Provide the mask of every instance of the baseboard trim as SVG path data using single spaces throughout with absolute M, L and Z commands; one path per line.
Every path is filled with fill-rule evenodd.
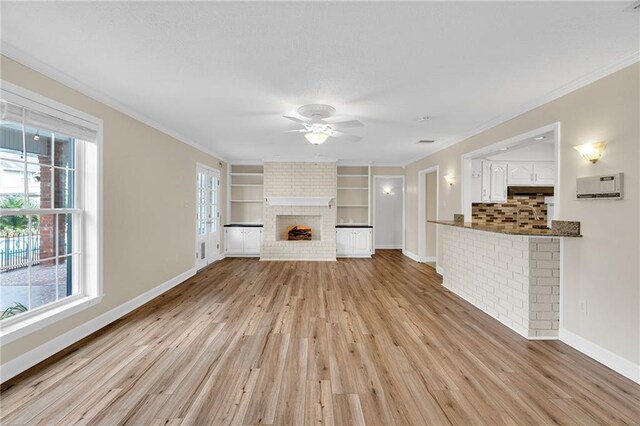
M 404 249 L 403 248 L 402 253 L 403 255 L 407 257 L 408 257 L 416 262 L 419 262 L 418 256 L 414 253 L 408 250 Z
M 640 384 L 640 364 L 636 364 L 582 337 L 565 329 L 560 329 L 560 340 L 575 349 L 623 376 L 635 382 Z
M 71 345 L 97 331 L 176 286 L 196 274 L 196 268 L 191 268 L 183 273 L 101 315 L 83 324 L 6 363 L 0 365 L 0 383 L 3 383 Z
M 444 268 L 440 267 L 441 266 L 436 265 L 436 271 L 439 275 L 443 275 L 444 273 Z

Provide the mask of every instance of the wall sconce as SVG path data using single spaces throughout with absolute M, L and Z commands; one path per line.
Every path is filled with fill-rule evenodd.
M 447 183 L 451 186 L 455 183 L 456 177 L 457 176 L 451 175 L 445 175 L 444 178 Z
M 599 142 L 589 143 L 581 145 L 575 146 L 573 148 L 580 153 L 580 154 L 585 160 L 594 164 L 600 159 L 604 150 L 607 145 L 607 141 L 601 141 Z
M 392 188 L 387 186 L 388 187 L 383 187 L 382 192 L 386 195 L 390 195 L 392 192 Z

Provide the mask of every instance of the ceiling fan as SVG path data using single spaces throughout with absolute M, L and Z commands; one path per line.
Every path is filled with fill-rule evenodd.
M 291 116 L 283 116 L 283 117 L 303 125 L 303 129 L 292 130 L 285 132 L 297 132 L 304 133 L 305 138 L 312 144 L 319 145 L 325 142 L 329 136 L 351 141 L 359 141 L 363 137 L 348 134 L 338 130 L 347 128 L 362 127 L 364 124 L 357 120 L 353 120 L 333 123 L 326 122 L 325 119 L 330 117 L 336 112 L 335 108 L 328 105 L 318 104 L 310 104 L 299 107 L 297 111 L 300 115 L 307 118 L 306 120 Z

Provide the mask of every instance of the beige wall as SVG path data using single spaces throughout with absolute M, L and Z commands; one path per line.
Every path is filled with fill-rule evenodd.
M 461 183 L 460 156 L 465 153 L 555 122 L 561 122 L 560 173 L 559 199 L 560 207 L 560 219 L 581 221 L 583 238 L 565 238 L 562 263 L 563 279 L 562 283 L 563 301 L 562 306 L 563 328 L 634 363 L 640 363 L 640 234 L 639 184 L 640 146 L 640 65 L 637 63 L 613 74 L 455 145 L 406 166 L 407 191 L 406 240 L 408 250 L 417 253 L 417 185 L 418 171 L 436 165 L 440 165 L 440 175 L 454 174 L 459 177 L 458 182 L 450 187 L 440 178 L 439 182 L 440 196 L 439 214 L 441 219 L 452 219 L 454 213 L 461 213 Z M 582 176 L 597 175 L 624 171 L 625 200 L 619 201 L 576 201 L 575 196 L 575 178 Z M 572 146 L 596 140 L 608 140 L 609 144 L 601 161 L 594 166 L 582 160 Z M 587 314 L 579 313 L 579 300 L 586 300 L 588 305 Z
M 226 164 L 105 105 L 79 93 L 3 56 L 0 69 L 2 79 L 104 120 L 103 142 L 104 192 L 104 299 L 97 305 L 1 347 L 1 360 L 5 363 L 175 277 L 194 267 L 195 251 L 195 182 L 197 162 L 221 170 L 221 194 L 220 205 L 226 205 Z M 223 216 L 226 209 L 221 209 Z

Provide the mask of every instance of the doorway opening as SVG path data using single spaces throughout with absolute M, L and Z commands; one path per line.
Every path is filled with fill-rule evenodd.
M 404 249 L 404 220 L 405 200 L 404 187 L 405 185 L 404 176 L 386 176 L 374 176 L 373 209 L 373 227 L 374 249 Z
M 438 271 L 438 228 L 436 224 L 427 222 L 430 220 L 438 220 L 439 216 L 439 166 L 436 166 L 419 171 L 418 178 L 418 261 L 424 263 L 432 264 Z
M 220 183 L 220 171 L 198 164 L 196 178 L 196 269 L 201 269 L 220 258 L 220 243 L 219 239 L 220 217 L 219 201 Z

